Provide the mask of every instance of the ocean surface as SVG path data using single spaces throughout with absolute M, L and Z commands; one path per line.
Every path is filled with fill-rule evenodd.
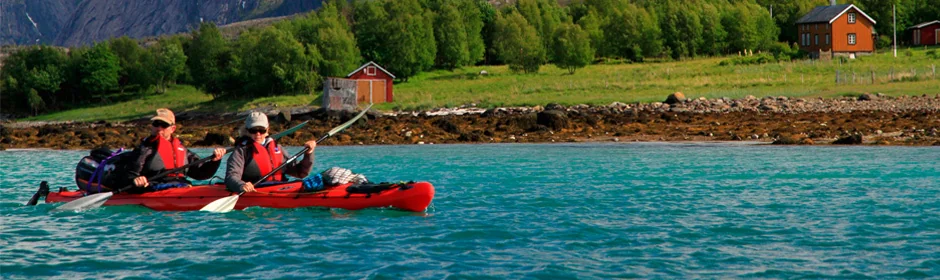
M 209 279 L 233 278 L 436 279 L 789 278 L 940 278 L 940 147 L 790 147 L 718 143 L 596 143 L 590 144 L 441 145 L 318 147 L 315 172 L 337 165 L 364 174 L 373 181 L 427 180 L 436 186 L 436 196 L 425 214 L 385 209 L 353 211 L 310 208 L 285 210 L 256 208 L 222 214 L 199 212 L 159 212 L 136 206 L 104 207 L 80 212 L 53 212 L 54 204 L 24 206 L 42 180 L 74 189 L 73 168 L 86 151 L 0 151 L 0 278 L 138 278 Z M 209 149 L 193 150 L 207 156 Z

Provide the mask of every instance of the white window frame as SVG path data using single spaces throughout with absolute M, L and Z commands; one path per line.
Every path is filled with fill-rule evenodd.
M 377 67 L 373 66 L 368 66 L 364 69 L 366 74 L 366 75 L 370 76 L 374 76 L 376 75 Z
M 848 14 L 848 23 L 853 24 L 851 23 L 856 23 L 856 14 L 853 12 L 849 13 Z
M 848 45 L 856 45 L 857 43 L 856 38 L 857 40 L 857 37 L 855 33 L 849 33 L 847 36 L 848 41 Z

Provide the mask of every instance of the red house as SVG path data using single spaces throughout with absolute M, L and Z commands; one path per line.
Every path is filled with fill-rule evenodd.
M 368 83 L 368 85 L 359 86 L 359 102 L 363 102 L 380 103 L 393 101 L 393 81 L 396 77 L 391 73 L 374 62 L 370 61 L 347 75 L 346 79 L 357 80 L 358 84 Z M 384 96 L 380 95 L 376 95 L 377 91 L 383 91 L 385 92 Z
M 911 36 L 913 45 L 940 45 L 940 20 L 931 21 L 923 23 L 907 28 L 912 32 Z
M 874 53 L 875 47 L 874 26 L 877 22 L 853 4 L 845 4 L 839 5 L 835 4 L 835 0 L 831 0 L 830 6 L 818 6 L 798 20 L 796 21 L 800 37 L 799 41 L 801 49 L 808 52 L 812 56 L 818 58 L 828 56 L 847 56 L 854 59 L 857 55 Z

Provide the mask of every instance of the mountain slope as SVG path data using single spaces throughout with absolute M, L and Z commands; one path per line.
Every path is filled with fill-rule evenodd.
M 320 1 L 302 0 L 45 0 L 41 1 L 19 0 L 5 0 L 0 6 L 0 44 L 36 44 L 40 43 L 65 46 L 87 45 L 114 37 L 125 36 L 136 38 L 185 32 L 197 27 L 201 21 L 207 21 L 222 25 L 255 18 L 283 16 L 310 11 L 320 7 Z

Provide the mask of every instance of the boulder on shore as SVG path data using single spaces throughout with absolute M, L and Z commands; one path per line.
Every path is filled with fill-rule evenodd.
M 664 103 L 669 104 L 674 104 L 679 103 L 685 100 L 686 98 L 683 93 L 679 92 L 675 92 L 675 93 L 669 95 L 665 101 Z

